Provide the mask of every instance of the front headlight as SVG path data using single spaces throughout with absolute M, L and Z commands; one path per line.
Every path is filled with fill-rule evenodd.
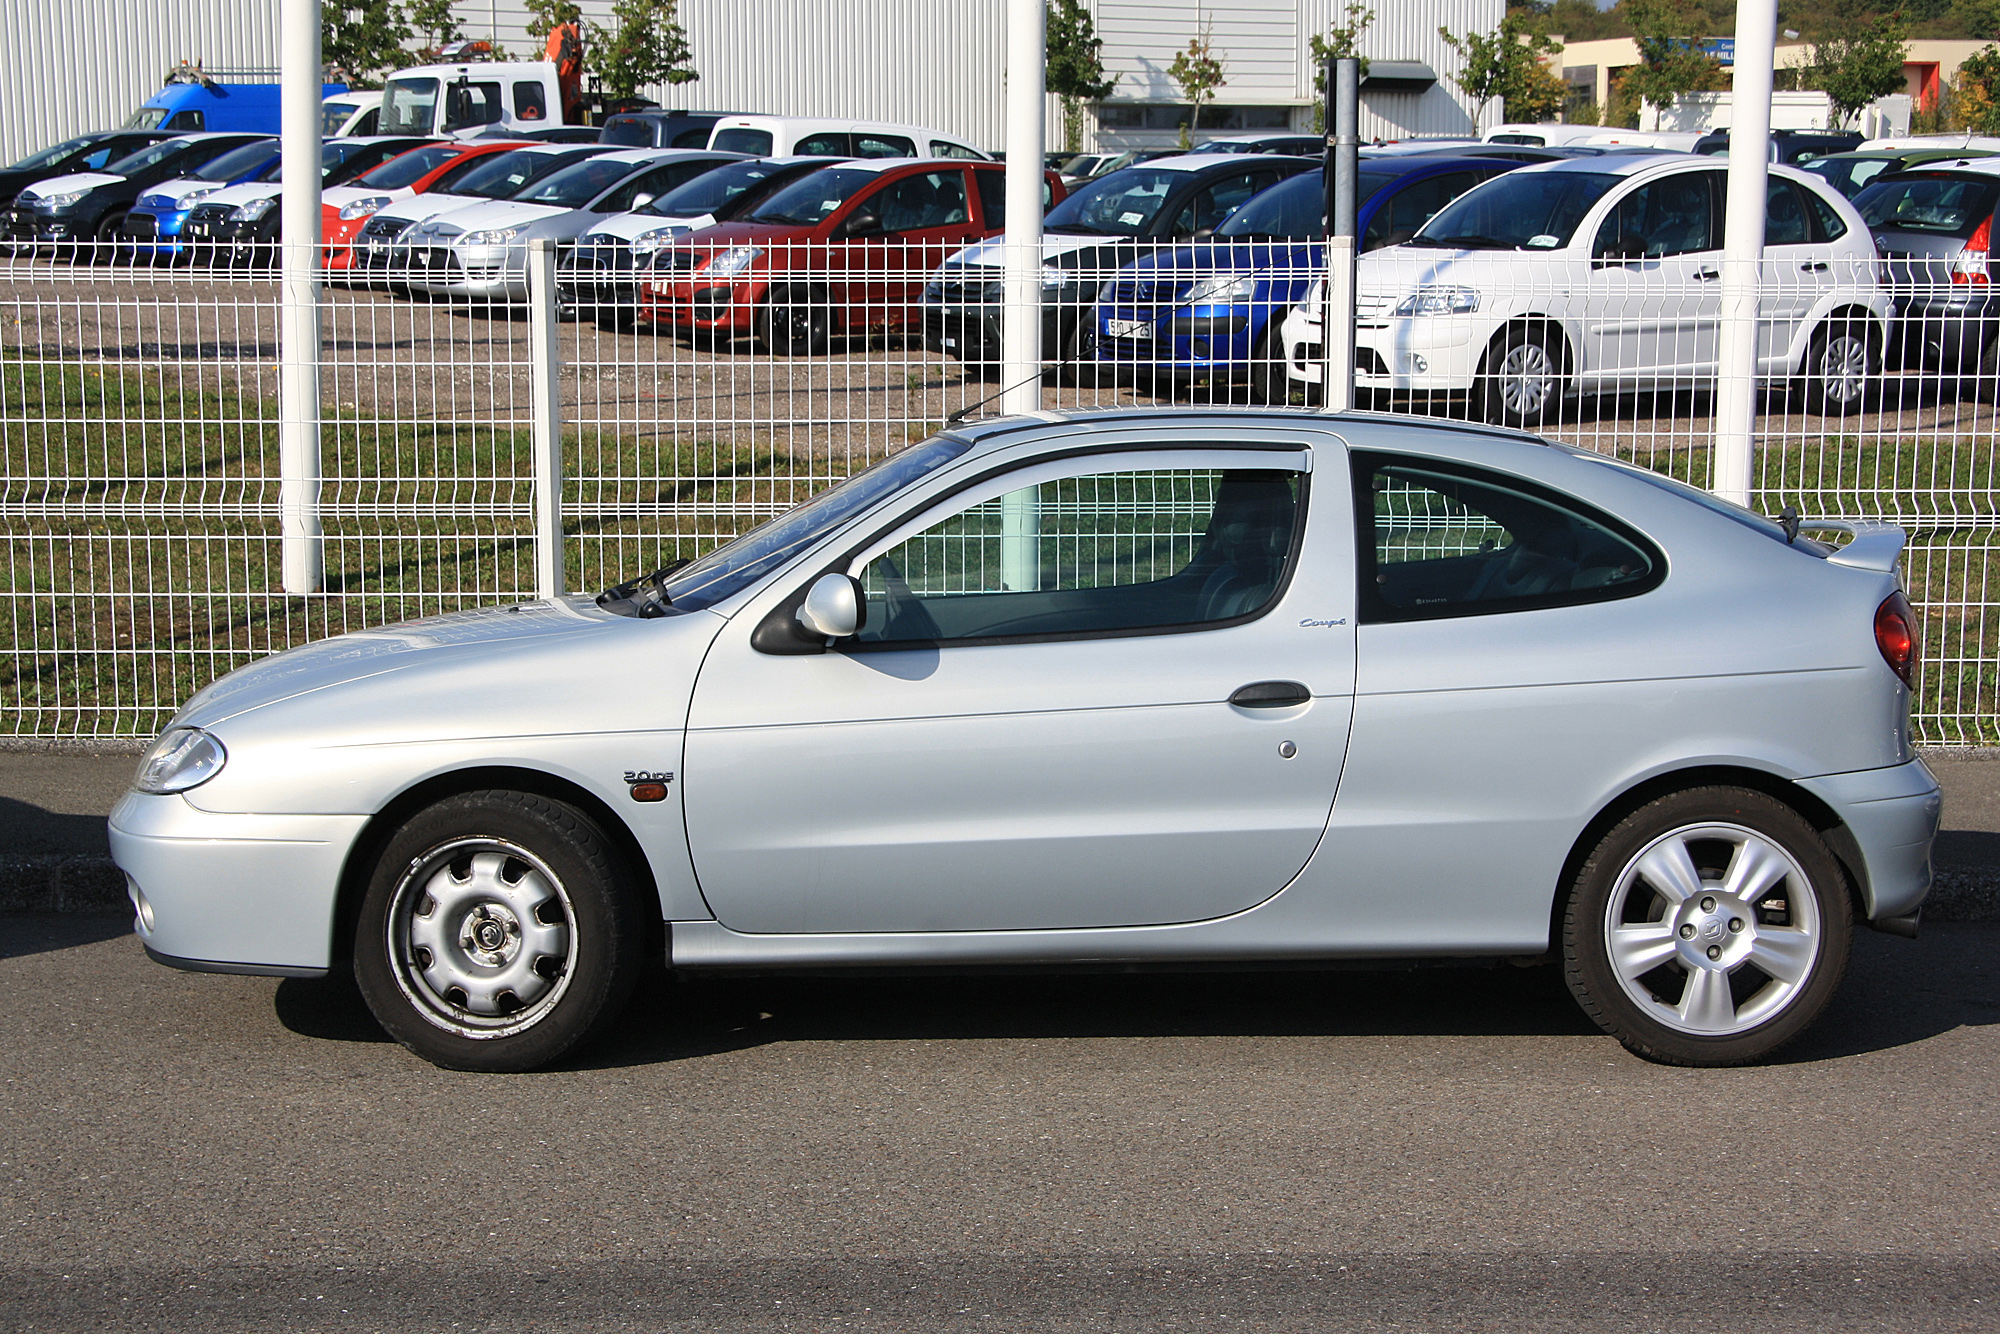
M 1184 304 L 1233 304 L 1251 301 L 1256 294 L 1257 280 L 1254 275 L 1240 277 L 1231 275 L 1197 285 L 1185 299 Z
M 1393 314 L 1400 317 L 1473 313 L 1479 309 L 1480 295 L 1476 289 L 1461 286 L 1438 285 L 1421 287 L 1406 297 L 1395 307 Z
M 1058 290 L 1070 284 L 1073 277 L 1068 270 L 1056 265 L 1044 265 L 1041 270 L 1043 290 Z
M 178 211 L 184 211 L 190 209 L 198 202 L 219 190 L 221 186 L 211 186 L 190 191 L 181 195 L 174 200 L 174 208 Z
M 645 232 L 632 239 L 631 248 L 635 258 L 651 255 L 662 247 L 669 244 L 680 236 L 687 234 L 692 229 L 684 225 L 669 225 Z
M 33 207 L 47 211 L 60 211 L 72 208 L 91 193 L 91 189 L 81 189 L 62 193 L 42 196 L 31 201 Z
M 227 757 L 221 742 L 201 729 L 179 727 L 169 729 L 159 737 L 143 759 L 133 781 L 134 788 L 145 793 L 168 794 L 189 790 L 210 779 L 222 769 Z
M 232 220 L 244 222 L 254 222 L 264 217 L 278 205 L 279 199 L 274 197 L 250 201 L 233 210 L 230 216 Z
M 732 247 L 717 254 L 702 268 L 711 276 L 727 277 L 741 274 L 766 253 L 762 247 Z
M 390 197 L 381 196 L 366 198 L 354 201 L 341 208 L 336 215 L 340 221 L 351 221 L 373 215 L 391 201 Z
M 519 236 L 526 228 L 522 226 L 509 227 L 464 233 L 455 240 L 454 244 L 466 246 L 481 246 L 502 245 Z

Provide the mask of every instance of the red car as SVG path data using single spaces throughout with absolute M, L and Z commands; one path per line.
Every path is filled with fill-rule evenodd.
M 354 260 L 353 239 L 373 214 L 386 204 L 433 190 L 446 190 L 486 158 L 529 145 L 527 140 L 483 140 L 475 142 L 448 141 L 425 146 L 391 159 L 344 186 L 325 191 L 322 197 L 322 238 L 325 270 L 334 271 L 351 269 Z
M 797 354 L 824 352 L 835 335 L 891 331 L 919 323 L 921 290 L 933 269 L 958 250 L 1004 229 L 1004 164 L 953 159 L 880 159 L 832 164 L 775 193 L 742 218 L 696 231 L 656 253 L 649 279 L 641 284 L 641 318 L 681 334 L 732 337 L 753 335 L 770 351 Z M 1044 172 L 1044 211 L 1067 194 L 1054 172 Z

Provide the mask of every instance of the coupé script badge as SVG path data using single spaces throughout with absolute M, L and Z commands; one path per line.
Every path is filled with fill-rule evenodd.
M 1347 624 L 1346 618 L 1317 619 L 1307 618 L 1299 622 L 1300 628 L 1322 628 L 1340 626 Z

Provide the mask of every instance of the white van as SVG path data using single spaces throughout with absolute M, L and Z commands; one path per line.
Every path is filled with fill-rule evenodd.
M 924 127 L 857 120 L 745 115 L 726 117 L 715 124 L 707 145 L 708 149 L 737 152 L 757 157 L 804 155 L 849 158 L 883 158 L 916 157 L 991 160 L 990 156 L 939 131 Z
M 321 133 L 323 137 L 371 137 L 376 135 L 380 108 L 384 94 L 378 90 L 358 90 L 326 97 L 322 103 L 322 120 Z
M 1582 143 L 1592 135 L 1602 132 L 1602 127 L 1593 125 L 1508 123 L 1495 126 L 1482 135 L 1483 142 L 1517 146 L 1568 146 Z

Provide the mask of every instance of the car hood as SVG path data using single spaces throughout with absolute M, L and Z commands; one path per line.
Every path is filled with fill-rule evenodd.
M 1045 233 L 1041 239 L 1041 257 L 1044 262 L 1082 250 L 1105 246 L 1159 244 L 1151 238 L 1060 233 Z M 948 258 L 945 263 L 1005 267 L 1005 237 L 1004 232 L 969 246 Z
M 385 206 L 376 216 L 391 217 L 409 223 L 421 223 L 444 213 L 464 208 L 482 206 L 492 201 L 466 196 L 434 192 L 402 198 L 392 207 Z
M 277 198 L 282 195 L 282 185 L 275 182 L 257 182 L 232 186 L 217 191 L 200 202 L 204 205 L 224 204 L 238 206 L 259 200 Z
M 575 211 L 559 207 L 504 200 L 482 202 L 453 211 L 452 223 L 468 232 L 536 224 Z
M 206 190 L 212 195 L 224 188 L 224 183 L 193 178 L 173 178 L 145 188 L 138 202 L 141 206 L 162 207 L 172 207 L 174 201 L 184 194 L 199 190 Z
M 528 647 L 546 648 L 617 630 L 616 622 L 641 623 L 600 610 L 588 596 L 580 596 L 446 614 L 332 637 L 261 659 L 222 677 L 189 699 L 175 719 L 179 725 L 208 727 L 284 701 L 381 676 L 406 674 L 418 668 L 446 663 L 467 664 L 508 656 Z
M 616 215 L 595 224 L 585 235 L 585 239 L 604 237 L 629 241 L 648 232 L 669 227 L 683 228 L 683 233 L 714 226 L 715 220 L 712 214 L 671 216 L 665 215 L 629 212 Z
M 75 191 L 95 189 L 107 185 L 124 183 L 127 178 L 105 173 L 91 172 L 66 175 L 43 180 L 24 188 L 19 196 L 24 199 L 43 198 Z
M 718 224 L 697 230 L 680 240 L 686 246 L 720 251 L 731 247 L 765 245 L 797 242 L 818 238 L 821 234 L 818 228 L 793 225 L 755 223 L 738 221 Z
M 1358 292 L 1403 294 L 1423 285 L 1460 284 L 1493 292 L 1537 285 L 1535 281 L 1565 283 L 1572 279 L 1571 257 L 1564 250 L 1527 252 L 1511 249 L 1451 249 L 1402 245 L 1372 251 L 1358 257 L 1356 286 Z M 1533 262 L 1523 262 L 1527 254 L 1533 254 Z
M 410 187 L 393 188 L 373 188 L 349 184 L 324 190 L 321 196 L 322 207 L 337 210 L 359 200 L 371 198 L 386 198 L 399 201 L 412 197 L 415 193 Z

